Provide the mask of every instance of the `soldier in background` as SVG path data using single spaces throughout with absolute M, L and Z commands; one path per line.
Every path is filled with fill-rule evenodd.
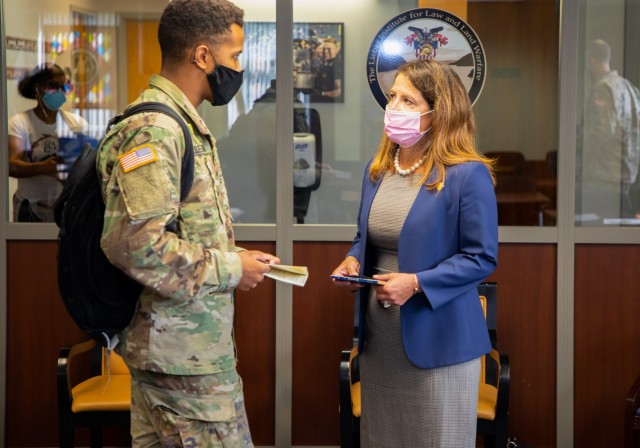
M 236 372 L 236 355 L 233 337 L 234 289 L 248 290 L 255 287 L 270 269 L 267 263 L 280 263 L 278 258 L 264 252 L 243 250 L 235 246 L 230 211 L 214 138 L 196 109 L 205 99 L 217 107 L 226 104 L 239 89 L 243 76 L 238 58 L 243 48 L 243 11 L 227 0 L 174 0 L 167 5 L 160 20 L 158 34 L 162 57 L 161 73 L 151 78 L 149 87 L 132 104 L 155 101 L 164 103 L 180 114 L 189 126 L 194 150 L 194 182 L 187 200 L 180 202 L 180 168 L 185 145 L 180 125 L 173 119 L 157 112 L 141 113 L 127 118 L 110 130 L 99 149 L 98 166 L 106 207 L 102 246 L 110 261 L 145 286 L 140 296 L 138 309 L 116 349 L 128 365 L 132 378 L 131 431 L 133 446 L 202 446 L 253 447 L 244 405 L 241 379 Z
M 588 48 L 588 61 L 589 72 L 594 83 L 585 107 L 585 115 L 582 168 L 582 213 L 594 213 L 601 218 L 631 218 L 637 213 L 639 205 L 634 190 L 637 186 L 640 157 L 640 94 L 638 88 L 622 77 L 614 70 L 610 70 L 611 49 L 604 40 L 595 39 Z

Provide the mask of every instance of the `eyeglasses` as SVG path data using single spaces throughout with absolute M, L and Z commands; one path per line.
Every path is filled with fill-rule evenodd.
M 73 83 L 72 85 L 70 81 L 68 81 L 62 84 L 58 83 L 54 81 L 50 81 L 45 84 L 45 89 L 48 90 L 53 91 L 57 91 L 59 90 L 63 91 L 67 94 L 73 91 Z

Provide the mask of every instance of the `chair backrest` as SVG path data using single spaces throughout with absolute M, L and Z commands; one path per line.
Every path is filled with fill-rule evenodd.
M 480 358 L 481 362 L 480 373 L 480 378 L 479 383 L 482 384 L 486 383 L 486 355 Z M 481 295 L 479 296 L 483 311 L 486 320 L 487 316 L 487 300 L 485 296 Z
M 491 337 L 493 351 L 479 358 L 481 362 L 480 375 L 480 385 L 487 384 L 492 386 L 498 389 L 498 379 L 500 372 L 500 363 L 496 349 L 495 332 L 495 328 L 492 336 Z M 488 311 L 489 301 L 486 296 L 482 295 L 479 296 L 485 317 L 488 320 L 490 316 L 492 320 L 495 320 L 495 304 L 496 298 L 495 293 L 495 284 L 483 284 L 482 286 L 486 293 L 487 288 L 494 290 L 489 292 L 493 293 L 492 300 L 493 310 L 489 314 Z
M 485 316 L 491 342 L 492 348 L 497 349 L 497 284 L 494 282 L 486 282 L 478 285 L 477 289 L 480 296 L 485 298 Z
M 479 297 L 485 318 L 486 320 L 487 314 L 487 300 L 485 296 L 481 295 Z

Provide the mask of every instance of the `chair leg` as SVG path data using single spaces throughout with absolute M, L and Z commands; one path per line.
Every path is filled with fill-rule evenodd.
M 353 439 L 354 435 L 352 431 L 353 427 L 352 426 L 351 419 L 354 418 L 350 415 L 345 415 L 345 412 L 341 412 L 341 426 L 340 424 L 341 437 L 340 448 L 355 448 L 353 443 Z
M 360 448 L 360 438 L 359 425 L 357 430 L 354 430 L 353 441 L 353 448 Z
M 496 445 L 496 439 L 495 435 L 488 435 L 484 436 L 484 447 L 487 448 L 506 447 L 506 440 L 504 445 Z
M 495 438 L 495 443 L 497 447 L 507 447 L 508 437 L 505 431 L 497 431 Z
M 103 428 L 101 427 L 91 427 L 90 430 L 90 444 L 91 448 L 103 448 Z
M 59 444 L 60 448 L 74 448 L 74 428 L 71 421 L 62 417 L 59 417 Z

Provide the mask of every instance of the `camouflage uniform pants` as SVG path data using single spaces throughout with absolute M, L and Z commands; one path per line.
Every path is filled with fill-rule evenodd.
M 242 380 L 235 370 L 212 375 L 190 376 L 178 376 L 138 370 L 130 368 L 132 380 L 131 421 L 132 447 L 211 447 L 240 448 L 253 447 L 246 414 L 242 389 Z

